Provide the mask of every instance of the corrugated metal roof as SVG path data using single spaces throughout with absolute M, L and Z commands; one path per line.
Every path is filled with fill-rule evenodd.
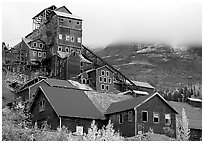
M 57 14 L 56 15 L 60 16 L 65 17 L 76 19 L 82 20 L 80 17 L 75 15 L 62 12 L 57 11 L 53 11 Z
M 187 98 L 191 101 L 202 102 L 202 100 L 201 99 L 191 98 Z
M 189 128 L 198 129 L 202 129 L 202 109 L 198 108 L 194 108 L 190 105 L 189 104 L 180 102 L 168 101 L 168 102 L 179 114 L 177 116 L 180 120 L 182 117 L 182 111 L 184 107 L 186 112 L 186 113 L 189 123 Z
M 73 89 L 79 89 L 68 81 L 66 80 L 53 79 L 49 78 L 44 80 L 51 86 L 54 87 L 54 86 L 57 87 L 65 87 Z
M 82 118 L 101 119 L 105 119 L 104 115 L 102 114 L 101 113 L 87 96 L 83 91 L 79 90 L 66 89 L 51 87 L 40 87 L 44 93 L 53 108 L 59 117 L 60 116 L 77 117 Z
M 135 81 L 131 81 L 136 85 L 142 87 L 144 87 L 154 89 L 154 87 L 148 83 L 147 82 Z

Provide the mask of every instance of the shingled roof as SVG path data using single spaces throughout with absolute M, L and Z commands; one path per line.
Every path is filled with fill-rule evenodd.
M 59 117 L 77 117 L 82 118 L 101 119 L 105 119 L 105 117 L 96 107 L 83 91 L 79 90 L 65 89 L 61 88 L 49 87 L 42 87 L 40 86 L 36 93 L 37 93 L 41 90 L 42 91 L 54 110 Z M 37 99 L 37 97 L 36 95 L 33 102 L 35 102 L 35 99 Z M 30 109 L 32 109 L 32 106 L 35 104 L 32 104 Z
M 105 114 L 110 114 L 119 112 L 135 108 L 139 107 L 141 105 L 153 97 L 157 95 L 159 97 L 171 108 L 177 113 L 177 112 L 174 108 L 170 106 L 166 100 L 158 93 L 154 93 L 153 95 L 149 96 L 142 96 L 136 97 L 132 99 L 121 101 L 120 102 L 112 103 L 108 109 L 107 110 Z
M 177 115 L 178 119 L 181 119 L 182 117 L 182 112 L 183 108 L 185 109 L 186 113 L 189 123 L 189 128 L 198 129 L 202 129 L 202 109 L 200 108 L 195 108 L 190 105 L 189 104 L 180 102 L 168 101 L 168 102 L 173 108 L 177 110 L 179 114 Z

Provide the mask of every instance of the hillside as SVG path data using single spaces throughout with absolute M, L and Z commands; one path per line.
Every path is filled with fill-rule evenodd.
M 99 56 L 119 70 L 131 79 L 147 82 L 153 85 L 158 89 L 170 88 L 174 89 L 183 85 L 201 83 L 202 79 L 202 46 L 195 45 L 191 45 L 187 46 L 181 45 L 173 46 L 161 43 L 116 43 L 108 45 L 105 49 L 96 52 Z

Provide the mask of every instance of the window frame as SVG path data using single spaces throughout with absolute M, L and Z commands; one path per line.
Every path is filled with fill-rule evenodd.
M 71 36 L 71 42 L 74 42 L 74 36 Z
M 157 112 L 153 112 L 153 123 L 158 124 L 160 123 L 160 114 Z M 154 122 L 156 121 L 154 120 L 157 116 L 154 115 L 158 115 L 158 122 Z
M 123 113 L 119 113 L 121 114 L 118 114 L 118 123 L 121 124 L 124 122 L 123 115 L 124 117 Z
M 37 45 L 37 42 L 33 42 L 33 47 L 37 47 L 38 43 Z
M 82 84 L 84 84 L 88 83 L 87 82 L 86 78 L 82 78 Z M 84 82 L 85 80 L 85 83 Z
M 103 80 L 102 76 L 99 76 L 99 82 L 103 82 Z M 100 81 L 100 79 L 101 79 L 101 80 Z
M 128 122 L 132 122 L 133 116 L 133 112 L 132 111 L 128 111 Z M 130 116 L 130 114 L 131 114 L 131 115 Z
M 108 83 L 111 84 L 112 83 L 112 79 L 110 78 L 108 78 Z
M 62 34 L 59 34 L 58 37 L 61 41 L 62 39 Z
M 101 76 L 105 76 L 105 72 L 104 70 L 101 70 Z M 103 72 L 104 74 L 102 74 Z
M 171 114 L 169 113 L 167 114 L 165 114 L 165 124 L 166 126 L 170 126 L 171 124 Z M 169 120 L 170 121 L 169 125 L 167 122 L 166 124 L 166 119 Z M 167 115 L 169 115 L 170 119 L 167 119 L 166 116 Z
M 42 52 L 38 52 L 38 57 L 42 57 Z
M 39 103 L 39 112 L 45 111 L 45 99 L 41 99 Z M 42 103 L 42 104 L 41 105 L 41 103 Z
M 65 47 L 65 52 L 68 53 L 69 53 L 69 48 L 70 47 Z M 66 51 L 67 49 L 68 51 Z
M 107 83 L 108 79 L 107 81 L 107 77 L 104 77 L 103 80 L 104 83 Z
M 62 46 L 58 46 L 58 52 L 59 51 L 63 52 L 62 51 Z M 60 47 L 61 49 L 60 51 L 59 49 Z
M 43 57 L 46 57 L 46 52 L 43 52 Z
M 144 110 L 141 111 L 142 117 L 142 122 L 148 122 L 148 115 L 148 111 Z M 147 114 L 147 121 L 144 121 L 143 118 L 143 113 L 147 113 L 146 116 Z
M 106 90 L 105 89 L 105 85 L 103 84 L 101 84 L 101 90 Z M 102 88 L 103 86 L 103 89 Z
M 35 58 L 38 54 L 37 51 L 33 51 L 33 55 Z
M 107 85 L 105 87 L 107 92 L 108 91 L 109 91 L 109 85 Z M 107 88 L 108 86 L 108 89 Z
M 77 40 L 78 43 L 81 43 L 82 42 L 81 37 L 78 37 Z
M 106 71 L 106 77 L 109 77 L 109 71 Z M 108 73 L 108 74 L 107 75 L 107 73 Z
M 61 18 L 60 16 L 59 20 L 60 22 L 64 22 L 64 18 Z

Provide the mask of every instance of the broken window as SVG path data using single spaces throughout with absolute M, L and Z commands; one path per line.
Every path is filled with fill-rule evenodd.
M 169 114 L 165 114 L 165 125 L 169 126 L 171 123 L 171 115 Z
M 159 123 L 159 113 L 153 112 L 153 122 L 155 123 Z
M 147 122 L 148 120 L 148 112 L 146 111 L 142 111 L 142 120 L 143 122 Z

